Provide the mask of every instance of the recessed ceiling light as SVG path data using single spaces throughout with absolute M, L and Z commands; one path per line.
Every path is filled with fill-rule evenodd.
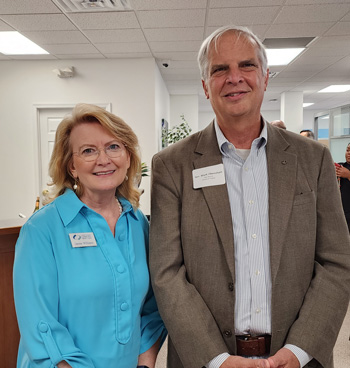
M 320 93 L 334 93 L 345 92 L 350 90 L 350 85 L 331 85 L 317 92 Z
M 18 32 L 14 31 L 7 31 L 5 32 L 0 32 L 0 53 L 7 55 L 22 55 L 45 54 L 49 53 L 43 49 L 27 38 L 22 35 Z
M 286 48 L 282 49 L 266 49 L 267 56 L 268 60 L 268 64 L 269 66 L 278 65 L 287 65 L 299 55 L 305 48 Z
M 303 107 L 307 107 L 312 105 L 315 103 L 303 103 Z

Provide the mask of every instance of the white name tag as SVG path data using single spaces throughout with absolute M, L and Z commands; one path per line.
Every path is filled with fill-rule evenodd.
M 214 165 L 202 168 L 193 170 L 192 172 L 193 178 L 193 188 L 196 189 L 209 186 L 223 185 L 225 182 L 224 168 L 223 164 Z
M 97 246 L 97 244 L 93 233 L 91 232 L 87 232 L 89 233 L 75 233 L 69 234 L 70 239 L 72 246 L 72 247 L 76 248 L 83 247 L 90 247 Z

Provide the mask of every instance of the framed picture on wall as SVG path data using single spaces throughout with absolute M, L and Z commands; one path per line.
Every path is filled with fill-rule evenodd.
M 166 137 L 168 132 L 169 126 L 169 125 L 167 121 L 168 120 L 162 119 L 161 124 L 161 149 L 162 149 L 168 146 L 168 143 Z

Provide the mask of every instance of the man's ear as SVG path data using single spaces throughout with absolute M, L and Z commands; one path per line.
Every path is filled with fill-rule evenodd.
M 266 73 L 265 80 L 265 86 L 264 91 L 266 91 L 269 79 L 269 70 L 268 68 Z
M 208 89 L 204 80 L 202 80 L 202 86 L 205 93 L 206 98 L 209 99 L 209 94 Z

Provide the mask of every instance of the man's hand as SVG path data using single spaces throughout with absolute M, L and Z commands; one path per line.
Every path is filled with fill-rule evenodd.
M 230 357 L 226 359 L 222 365 L 221 364 L 220 368 L 271 368 L 269 363 L 267 359 L 255 359 L 245 358 L 238 356 L 230 356 Z
M 350 171 L 346 168 L 342 166 L 338 167 L 336 166 L 335 168 L 336 172 L 336 176 L 343 178 L 346 178 L 350 180 Z
M 269 363 L 269 368 L 300 368 L 300 365 L 299 361 L 295 355 L 292 351 L 286 348 L 282 348 L 274 355 L 272 356 L 267 359 Z

